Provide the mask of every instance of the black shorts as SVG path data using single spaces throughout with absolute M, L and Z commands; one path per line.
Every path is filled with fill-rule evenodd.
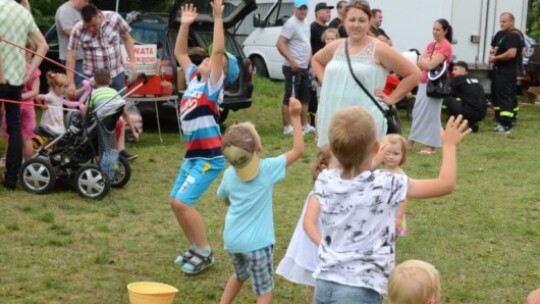
M 310 81 L 308 73 L 308 69 L 299 68 L 295 74 L 291 73 L 291 67 L 283 65 L 282 69 L 285 80 L 285 92 L 283 100 L 283 104 L 288 105 L 289 103 L 289 99 L 292 95 L 293 81 L 293 76 L 295 76 L 294 82 L 295 88 L 295 97 L 303 104 L 308 104 L 311 98 L 310 85 Z

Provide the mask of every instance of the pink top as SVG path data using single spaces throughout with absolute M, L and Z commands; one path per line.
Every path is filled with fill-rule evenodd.
M 32 87 L 35 80 L 40 77 L 41 73 L 40 69 L 35 69 L 33 73 L 30 75 L 28 79 L 24 85 L 22 93 L 25 93 L 32 90 Z M 33 98 L 26 100 L 22 100 L 23 104 L 21 104 L 21 108 L 33 108 L 34 98 Z M 26 66 L 26 70 L 28 70 L 30 65 L 27 62 Z
M 452 60 L 452 45 L 448 40 L 444 39 L 441 44 L 435 47 L 435 50 L 433 47 L 436 42 L 434 41 L 430 42 L 426 48 L 423 57 L 429 61 L 433 55 L 438 54 L 442 54 L 449 65 Z M 428 77 L 427 75 L 428 71 L 427 69 L 422 69 L 421 83 L 427 83 Z

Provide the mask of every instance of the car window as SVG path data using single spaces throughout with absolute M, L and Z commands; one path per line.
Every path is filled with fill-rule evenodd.
M 292 11 L 293 3 L 288 3 L 282 2 L 280 6 L 276 7 L 268 16 L 267 20 L 268 24 L 267 25 L 268 27 L 277 26 L 282 26 L 292 13 Z
M 239 55 L 238 51 L 237 44 L 232 35 L 225 35 L 225 47 L 226 51 L 233 54 L 238 56 Z M 208 45 L 212 43 L 213 37 L 213 33 L 211 32 L 198 32 L 197 34 L 204 44 L 207 49 Z
M 145 44 L 157 44 L 157 43 L 162 41 L 164 34 L 164 30 L 158 30 L 146 28 L 132 27 L 132 31 L 130 33 L 132 37 L 135 41 L 136 43 Z

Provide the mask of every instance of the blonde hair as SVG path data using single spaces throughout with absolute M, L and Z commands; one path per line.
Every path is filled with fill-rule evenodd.
M 329 145 L 325 145 L 319 149 L 317 153 L 316 158 L 311 167 L 311 171 L 313 179 L 314 180 L 316 180 L 318 176 L 323 170 L 328 168 L 332 156 Z
M 439 273 L 433 265 L 424 261 L 418 260 L 407 260 L 396 267 L 390 276 L 388 286 L 388 295 L 390 304 L 424 304 L 428 303 L 435 304 L 440 302 L 441 294 L 441 286 Z
M 51 89 L 55 87 L 67 85 L 68 84 L 68 80 L 66 75 L 62 73 L 55 72 L 49 71 L 46 75 L 48 85 Z
M 336 39 L 340 39 L 340 35 L 338 30 L 335 28 L 327 28 L 323 33 L 321 37 L 322 42 L 325 42 L 327 34 L 334 34 L 336 37 Z
M 406 141 L 400 134 L 388 134 L 383 138 L 383 142 L 386 142 L 390 144 L 400 144 L 401 147 L 402 157 L 401 161 L 399 162 L 399 166 L 403 165 L 405 163 L 406 159 L 407 152 Z
M 332 153 L 341 165 L 343 175 L 349 177 L 354 173 L 354 169 L 363 164 L 370 157 L 376 138 L 376 130 L 373 118 L 366 110 L 358 106 L 348 107 L 334 113 L 331 119 L 329 129 L 329 142 Z

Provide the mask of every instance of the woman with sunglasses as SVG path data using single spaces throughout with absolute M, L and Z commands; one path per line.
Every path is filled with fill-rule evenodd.
M 423 143 L 425 147 L 418 153 L 426 155 L 431 155 L 435 153 L 435 148 L 443 146 L 440 139 L 441 119 L 442 98 L 434 98 L 426 96 L 426 90 L 428 78 L 428 71 L 438 68 L 445 60 L 448 66 L 452 60 L 452 28 L 447 20 L 443 19 L 439 19 L 434 22 L 432 32 L 434 40 L 429 43 L 424 52 L 419 58 L 417 65 L 422 71 L 422 75 L 421 82 L 418 89 L 414 108 L 412 114 L 413 119 L 410 134 L 408 140 L 408 145 L 410 149 L 415 142 Z
M 377 137 L 380 141 L 386 133 L 387 127 L 386 120 L 382 112 L 364 92 L 354 79 L 350 71 L 345 50 L 347 44 L 352 70 L 356 77 L 372 96 L 376 96 L 383 106 L 395 104 L 405 96 L 414 87 L 418 84 L 420 77 L 420 71 L 416 67 L 393 48 L 375 38 L 368 35 L 370 24 L 371 12 L 368 2 L 364 0 L 352 0 L 347 6 L 344 22 L 344 26 L 348 34 L 348 38 L 340 39 L 327 45 L 313 56 L 311 63 L 316 76 L 322 84 L 317 123 L 318 129 L 318 146 L 322 147 L 328 143 L 328 128 L 330 119 L 335 112 L 345 107 L 356 106 L 364 107 L 374 117 L 377 128 Z M 385 95 L 382 91 L 385 85 L 388 70 L 394 71 L 404 79 L 390 95 Z

